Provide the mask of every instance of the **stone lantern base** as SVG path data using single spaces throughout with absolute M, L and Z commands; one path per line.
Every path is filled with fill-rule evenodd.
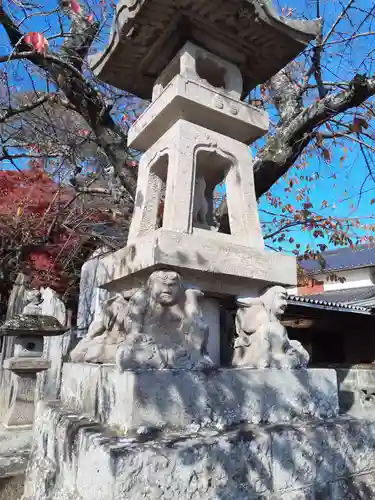
M 50 368 L 50 361 L 40 358 L 26 357 L 22 358 L 14 357 L 5 360 L 3 365 L 5 369 L 9 370 L 14 374 L 13 381 L 13 385 L 10 393 L 8 410 L 4 419 L 3 424 L 5 428 L 22 427 L 30 427 L 31 429 L 34 420 L 36 380 L 37 374 Z

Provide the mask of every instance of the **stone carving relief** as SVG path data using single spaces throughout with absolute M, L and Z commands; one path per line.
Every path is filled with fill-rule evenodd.
M 199 289 L 184 289 L 182 277 L 171 269 L 152 272 L 145 286 L 137 290 L 128 301 L 120 294 L 106 301 L 102 306 L 102 312 L 90 326 L 87 336 L 76 347 L 71 354 L 72 362 L 116 363 L 120 370 L 139 368 L 202 368 L 213 365 L 206 352 L 208 336 L 208 326 L 203 322 L 198 301 L 203 294 Z
M 43 299 L 41 291 L 37 289 L 34 289 L 26 291 L 25 296 L 25 305 L 23 309 L 23 314 L 28 315 L 38 315 L 42 314 L 42 309 L 41 304 L 43 303 Z
M 238 367 L 265 368 L 294 369 L 305 368 L 309 361 L 309 354 L 298 341 L 289 339 L 286 329 L 280 322 L 280 318 L 285 311 L 287 293 L 285 289 L 279 286 L 275 286 L 266 291 L 261 297 L 237 302 L 240 306 L 236 316 L 236 328 L 237 336 L 235 340 L 232 364 Z
M 194 200 L 193 213 L 193 226 L 200 227 L 206 229 L 210 229 L 210 227 L 207 218 L 209 209 L 209 205 L 208 201 L 206 197 L 206 182 L 203 176 L 197 176 L 195 180 Z

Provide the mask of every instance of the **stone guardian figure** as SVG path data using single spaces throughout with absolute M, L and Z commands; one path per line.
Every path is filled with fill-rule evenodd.
M 121 294 L 103 303 L 102 313 L 90 327 L 86 338 L 81 341 L 71 353 L 72 362 L 116 363 L 120 370 L 143 368 L 178 368 L 197 369 L 213 365 L 206 352 L 209 329 L 202 319 L 198 299 L 203 295 L 200 290 L 192 289 L 185 290 L 181 276 L 173 270 L 160 270 L 152 273 L 144 287 L 138 289 L 127 302 Z
M 284 314 L 287 304 L 287 291 L 278 285 L 269 289 L 259 298 L 238 301 L 240 306 L 236 316 L 236 327 L 237 337 L 235 341 L 232 363 L 234 367 L 247 367 L 260 369 L 264 368 L 295 369 L 305 368 L 309 361 L 309 354 L 298 341 L 290 340 L 285 327 L 281 324 L 280 317 Z

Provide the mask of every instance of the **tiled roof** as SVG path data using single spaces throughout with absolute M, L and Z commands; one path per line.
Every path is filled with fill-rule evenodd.
M 324 252 L 321 255 L 324 261 L 324 267 L 319 260 L 300 260 L 299 265 L 309 274 L 314 274 L 330 272 L 371 266 L 375 265 L 375 246 L 370 246 L 359 246 L 353 249 L 348 247 Z
M 298 304 L 306 306 L 328 309 L 342 310 L 342 311 L 358 313 L 367 314 L 371 314 L 372 310 L 371 306 L 366 307 L 361 305 L 354 304 L 350 304 L 343 302 L 335 301 L 331 299 L 326 297 L 323 293 L 321 296 L 304 296 L 288 295 L 288 302 L 291 304 Z
M 375 308 L 375 285 L 370 286 L 360 287 L 354 288 L 350 288 L 338 290 L 327 291 L 323 293 L 317 294 L 309 295 L 309 298 L 320 301 L 326 301 L 338 303 L 344 303 L 348 305 L 352 305 L 371 308 Z

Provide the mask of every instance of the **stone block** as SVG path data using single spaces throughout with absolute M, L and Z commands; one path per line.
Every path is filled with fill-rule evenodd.
M 271 497 L 271 500 L 316 500 L 315 491 L 313 487 L 309 488 L 305 488 L 296 490 L 289 491 L 282 493 L 278 496 Z M 329 497 L 324 497 L 324 500 L 328 500 Z
M 204 323 L 208 325 L 209 331 L 207 345 L 207 352 L 209 357 L 215 366 L 220 366 L 221 362 L 221 337 L 220 314 L 220 301 L 216 299 L 208 297 L 201 297 L 199 301 L 202 316 Z
M 14 357 L 25 357 L 29 358 L 30 356 L 37 358 L 43 356 L 43 337 L 39 336 L 34 336 L 30 335 L 30 337 L 16 337 L 14 345 Z
M 241 73 L 237 66 L 220 57 L 215 56 L 214 54 L 203 49 L 188 41 L 162 72 L 155 82 L 152 97 L 152 101 L 158 98 L 165 88 L 174 77 L 179 74 L 186 78 L 209 87 L 217 92 L 230 96 L 235 99 L 240 100 L 243 92 L 243 82 Z
M 340 428 L 336 438 L 348 441 L 354 449 L 356 437 L 349 428 L 359 428 L 364 421 L 352 419 L 335 419 L 329 422 L 309 423 L 302 425 L 251 426 L 242 424 L 225 431 L 201 431 L 193 433 L 165 433 L 137 438 L 127 438 L 55 403 L 40 403 L 37 410 L 33 453 L 27 475 L 24 500 L 30 500 L 78 498 L 82 500 L 123 500 L 131 498 L 205 500 L 320 500 L 373 499 L 375 494 L 374 467 L 364 472 L 354 468 L 350 475 L 343 475 L 334 465 L 334 459 L 342 453 L 337 440 L 325 440 L 328 429 Z M 323 460 L 331 463 L 322 476 L 319 470 Z M 374 455 L 374 447 L 370 445 L 363 451 Z M 324 457 L 319 456 L 323 449 Z
M 19 358 L 8 358 L 4 361 L 3 365 L 6 370 L 10 370 L 14 375 L 13 380 L 13 384 L 8 403 L 7 411 L 2 424 L 7 428 L 20 427 L 31 427 L 33 423 L 36 393 L 37 373 L 47 370 L 51 365 L 50 361 L 42 358 L 36 358 L 32 357 L 28 358 L 23 357 Z
M 340 412 L 343 414 L 349 414 L 354 411 L 356 407 L 360 406 L 359 398 L 355 388 L 358 386 L 357 374 L 357 370 L 349 369 L 336 369 L 337 376 L 338 380 L 339 390 L 339 394 Z
M 224 234 L 217 233 L 213 234 L 209 231 L 201 231 L 197 234 L 192 235 L 168 231 L 161 229 L 140 238 L 136 242 L 103 259 L 102 264 L 106 269 L 105 277 L 100 284 L 107 289 L 113 291 L 123 291 L 127 289 L 134 289 L 146 281 L 150 273 L 157 268 L 172 268 L 179 272 L 187 283 L 193 283 L 203 291 L 215 295 L 251 296 L 255 287 L 263 288 L 269 284 L 292 285 L 296 283 L 296 271 L 295 258 L 270 251 L 266 252 L 232 243 Z
M 14 376 L 13 381 L 13 390 L 11 393 L 7 412 L 3 420 L 3 425 L 7 428 L 11 428 L 19 426 L 24 427 L 32 427 L 34 417 L 35 403 L 36 377 L 36 373 L 34 372 L 19 374 L 13 371 Z
M 327 446 L 327 430 L 325 425 L 303 426 L 295 426 L 281 426 L 273 432 L 272 449 L 273 456 L 278 457 L 273 463 L 273 468 L 274 488 L 280 492 L 289 490 L 293 488 L 303 488 L 309 485 L 312 490 L 316 484 L 325 485 L 334 475 L 333 451 L 335 447 Z
M 18 476 L 0 479 L 0 500 L 19 500 L 22 496 L 23 491 L 24 487 L 24 479 L 22 475 L 16 475 Z
M 0 429 L 0 478 L 12 477 L 23 474 L 25 472 L 30 453 L 33 437 L 32 429 L 24 429 L 18 428 L 13 430 Z M 0 493 L 0 499 L 2 498 Z
M 148 150 L 178 119 L 183 119 L 247 144 L 250 144 L 267 132 L 269 123 L 267 114 L 262 110 L 223 93 L 219 90 L 215 92 L 205 84 L 196 82 L 177 74 L 173 79 L 130 128 L 128 136 L 128 146 L 141 151 Z
M 335 450 L 332 460 L 335 476 L 342 477 L 353 474 L 355 472 L 362 473 L 375 468 L 375 447 L 374 443 L 375 439 L 375 423 L 369 420 L 347 418 L 334 425 L 327 426 L 326 432 L 327 434 L 327 448 Z
M 37 391 L 36 398 L 39 399 L 45 398 L 49 400 L 58 398 L 60 388 L 62 363 L 68 347 L 72 339 L 72 331 L 70 330 L 62 335 L 54 336 L 44 337 L 44 342 L 43 357 L 51 361 L 51 366 L 47 371 L 39 373 L 37 377 Z M 59 321 L 61 325 L 67 325 L 67 313 L 65 305 L 56 292 L 49 288 L 41 288 L 43 300 L 42 305 L 42 314 L 54 317 Z
M 115 426 L 126 432 L 132 432 L 141 427 L 180 429 L 208 427 L 221 428 L 244 422 L 257 424 L 261 422 L 281 422 L 312 418 L 332 418 L 338 414 L 338 399 L 335 372 L 331 370 L 284 370 L 220 369 L 207 373 L 179 370 L 126 371 L 121 374 L 115 367 L 75 363 L 64 365 L 62 390 L 62 401 L 68 406 L 98 418 L 104 423 Z
M 77 325 L 76 332 L 78 337 L 80 338 L 85 336 L 90 325 L 94 320 L 99 307 L 99 303 L 103 302 L 110 297 L 108 297 L 108 291 L 98 288 L 98 278 L 103 270 L 101 266 L 101 257 L 107 252 L 105 248 L 100 248 L 94 252 L 92 256 L 84 263 L 81 269 L 80 290 L 77 317 Z
M 351 368 L 349 369 L 336 369 L 338 379 L 339 389 L 340 409 L 342 413 L 355 416 L 369 416 L 375 411 L 375 370 L 362 368 Z
M 41 371 L 47 370 L 51 366 L 51 362 L 47 359 L 30 357 L 30 358 L 23 357 L 19 358 L 13 357 L 15 358 L 9 358 L 4 361 L 3 365 L 5 369 L 10 370 L 14 372 L 25 373 L 25 374 L 30 373 L 35 374 Z
M 95 416 L 98 412 L 101 383 L 101 378 L 106 370 L 113 371 L 113 366 L 93 365 L 87 363 L 83 364 L 75 363 L 65 363 L 63 366 L 63 371 L 61 391 L 61 398 L 68 407 L 76 411 L 79 411 L 91 416 Z

